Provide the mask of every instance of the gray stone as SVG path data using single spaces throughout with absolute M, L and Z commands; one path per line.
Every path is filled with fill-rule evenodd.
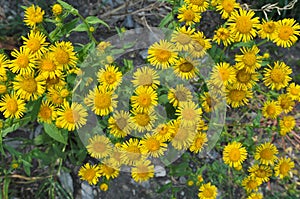
M 187 180 L 184 176 L 182 176 L 179 178 L 179 182 L 182 184 L 186 184 Z
M 81 185 L 81 197 L 84 199 L 94 199 L 93 190 L 93 189 L 87 182 L 83 182 Z
M 146 59 L 148 55 L 148 49 L 144 50 L 143 50 L 139 52 L 139 55 L 144 59 Z
M 73 195 L 74 189 L 73 184 L 73 180 L 70 174 L 71 173 L 67 173 L 62 171 L 58 174 L 58 176 L 63 188 L 71 195 Z
M 123 22 L 124 27 L 128 28 L 131 29 L 129 28 L 134 28 L 134 22 L 131 15 L 127 15 L 125 18 L 124 23 Z
M 166 172 L 165 168 L 159 165 L 158 165 L 154 167 L 155 177 L 165 177 L 166 176 Z

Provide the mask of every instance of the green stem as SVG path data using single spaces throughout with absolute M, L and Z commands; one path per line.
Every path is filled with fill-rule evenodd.
M 90 39 L 92 41 L 96 44 L 98 43 L 94 36 L 93 36 L 92 32 L 89 31 L 89 27 L 90 27 L 88 23 L 87 23 L 85 19 L 81 14 L 77 13 L 75 14 L 81 19 L 88 29 L 87 32 Z
M 256 45 L 258 47 L 268 42 L 268 40 L 266 39 L 262 41 Z

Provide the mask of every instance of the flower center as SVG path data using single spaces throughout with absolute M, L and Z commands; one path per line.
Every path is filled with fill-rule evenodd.
M 37 91 L 37 83 L 34 78 L 27 78 L 29 79 L 24 79 L 22 83 L 22 89 L 29 93 L 33 93 Z
M 241 101 L 245 98 L 246 92 L 242 90 L 231 90 L 229 94 L 229 98 L 233 101 Z
M 149 171 L 147 167 L 148 166 L 143 165 L 139 165 L 138 167 L 137 165 L 137 175 L 141 178 L 146 178 L 148 175 Z
M 234 1 L 230 0 L 225 0 L 222 2 L 222 6 L 225 11 L 225 12 L 230 13 L 234 10 Z
M 55 54 L 55 58 L 59 64 L 67 64 L 69 61 L 69 54 L 64 50 L 59 48 L 59 49 L 56 50 Z
M 204 144 L 204 140 L 201 138 L 197 138 L 195 142 L 196 149 L 197 148 L 201 148 L 203 145 Z
M 144 113 L 140 113 L 135 116 L 137 124 L 141 126 L 147 126 L 149 124 L 150 120 L 150 118 L 148 114 Z
M 284 109 L 289 109 L 290 106 L 294 106 L 295 104 L 293 100 L 289 97 L 283 97 L 285 98 L 281 98 L 280 102 L 280 106 Z
M 240 159 L 241 156 L 240 151 L 238 148 L 232 148 L 230 152 L 229 153 L 229 157 L 231 161 L 236 162 Z
M 175 91 L 175 95 L 178 101 L 186 101 L 187 100 L 187 96 L 185 92 L 180 90 L 176 90 L 178 91 Z
M 288 26 L 284 26 L 280 28 L 278 36 L 279 36 L 279 38 L 286 41 L 289 40 L 290 36 L 292 36 L 294 32 L 292 27 Z
M 140 85 L 147 86 L 151 86 L 153 82 L 152 76 L 148 74 L 142 74 L 140 75 L 138 80 Z
M 190 0 L 190 3 L 194 5 L 201 6 L 204 4 L 205 0 Z
M 111 104 L 111 98 L 109 94 L 103 93 L 99 93 L 95 95 L 94 102 L 95 107 L 101 109 L 108 108 Z
M 180 71 L 186 73 L 190 72 L 194 68 L 193 64 L 192 64 L 189 62 L 185 62 L 179 65 L 179 67 Z
M 149 151 L 156 151 L 160 148 L 160 144 L 158 140 L 154 138 L 149 138 L 145 143 L 145 145 Z
M 236 77 L 238 81 L 242 83 L 246 83 L 250 81 L 251 79 L 251 74 L 247 73 L 245 69 L 241 70 L 240 69 L 237 73 Z
M 191 10 L 186 10 L 183 14 L 185 20 L 188 21 L 193 21 L 195 17 L 195 13 Z
M 117 119 L 116 120 L 116 124 L 119 129 L 122 130 L 127 126 L 127 119 L 126 119 L 122 117 Z
M 283 124 L 284 124 L 285 127 L 289 127 L 293 126 L 292 123 L 292 121 L 288 120 L 284 120 Z
M 288 173 L 288 172 L 290 169 L 290 165 L 286 162 L 282 162 L 280 165 L 280 169 L 279 167 L 280 173 L 284 175 L 284 174 Z
M 103 173 L 109 176 L 113 174 L 115 171 L 115 169 L 104 164 L 101 166 L 101 171 L 102 169 Z
M 93 150 L 97 153 L 102 153 L 106 151 L 107 149 L 106 144 L 102 142 L 95 142 L 93 145 Z
M 141 93 L 143 94 L 139 94 L 138 98 L 138 102 L 140 106 L 145 107 L 149 107 L 151 104 L 151 97 L 150 95 L 146 93 Z
M 274 32 L 276 27 L 276 24 L 273 22 L 268 22 L 264 24 L 263 25 L 263 29 L 266 33 L 270 33 L 269 34 Z
M 256 61 L 256 57 L 255 53 L 251 52 L 246 52 L 248 53 L 245 53 L 243 57 L 243 61 L 247 66 L 251 66 L 255 65 Z
M 171 52 L 167 50 L 161 49 L 156 49 L 155 53 L 156 59 L 160 62 L 167 62 L 168 60 L 171 56 Z
M 196 111 L 192 108 L 185 108 L 181 111 L 182 119 L 185 120 L 193 121 L 195 120 L 197 116 Z
M 86 179 L 88 181 L 92 181 L 96 174 L 96 171 L 92 168 L 88 169 L 87 168 L 84 174 L 84 179 Z
M 17 112 L 18 108 L 18 105 L 16 100 L 14 99 L 9 99 L 6 104 L 7 108 L 7 109 L 10 113 L 14 113 Z
M 27 45 L 26 45 L 31 51 L 35 52 L 39 50 L 41 46 L 41 44 L 39 40 L 35 38 L 32 38 L 27 41 Z
M 266 177 L 266 173 L 267 174 L 265 170 L 261 169 L 258 169 L 255 173 L 257 177 L 262 178 Z
M 247 183 L 247 187 L 248 185 L 249 189 L 254 190 L 256 188 L 258 184 L 255 182 L 257 181 L 251 180 Z
M 271 149 L 267 148 L 265 149 L 263 149 L 260 153 L 261 158 L 267 160 L 272 160 L 273 156 L 273 153 Z
M 290 91 L 292 95 L 298 95 L 300 93 L 300 89 L 295 88 L 291 88 Z
M 251 20 L 249 16 L 241 16 L 237 19 L 236 23 L 236 27 L 239 32 L 243 34 L 249 33 L 250 32 L 252 28 L 252 24 Z
M 57 68 L 56 67 L 53 61 L 51 60 L 43 60 L 41 65 L 41 69 L 45 71 L 53 71 Z
M 2 94 L 6 92 L 7 91 L 7 87 L 4 85 L 0 85 L 0 94 Z
M 43 106 L 43 108 L 42 106 L 39 112 L 40 117 L 47 120 L 48 119 L 50 119 L 52 114 L 52 110 L 47 106 Z
M 276 113 L 276 106 L 274 105 L 269 105 L 266 110 L 266 111 L 268 114 L 269 115 L 275 115 Z
M 29 60 L 28 56 L 27 56 L 23 54 L 19 55 L 16 61 L 17 65 L 21 68 L 25 68 L 28 67 L 29 61 Z
M 105 79 L 108 84 L 114 84 L 112 83 L 116 82 L 116 74 L 112 72 L 106 72 L 104 75 Z
M 69 109 L 69 110 L 66 111 L 64 115 L 65 116 L 65 120 L 69 123 L 75 124 L 76 123 L 79 121 L 80 117 L 79 113 L 77 111 Z
M 127 156 L 130 160 L 136 160 L 141 156 L 140 149 L 136 146 L 131 146 L 127 147 L 126 151 L 128 152 L 126 154 Z
M 180 127 L 180 129 L 179 127 L 175 135 L 174 139 L 178 141 L 182 141 L 186 140 L 186 139 L 188 136 L 188 129 Z
M 195 51 L 202 51 L 205 47 L 205 41 L 202 39 L 197 40 L 195 41 L 193 46 Z
M 284 72 L 280 69 L 276 69 L 276 68 L 272 70 L 270 76 L 272 80 L 276 83 L 280 83 L 284 81 L 285 80 L 285 76 Z
M 182 33 L 178 33 L 178 35 L 176 37 L 176 41 L 183 45 L 185 45 L 189 44 L 192 40 L 192 39 L 189 35 Z
M 210 188 L 205 188 L 202 193 L 204 197 L 209 198 L 213 197 L 214 191 Z

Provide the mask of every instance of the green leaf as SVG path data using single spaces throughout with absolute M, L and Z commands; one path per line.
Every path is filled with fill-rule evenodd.
M 71 5 L 61 0 L 57 0 L 57 1 L 62 7 L 68 11 L 73 14 L 78 14 L 78 10 L 76 9 Z
M 170 182 L 166 184 L 161 187 L 157 190 L 157 193 L 161 193 L 167 190 L 168 189 L 172 188 L 172 183 Z
M 36 120 L 37 117 L 39 112 L 42 101 L 42 98 L 40 98 L 36 101 L 35 101 L 34 105 L 31 107 L 33 107 L 31 113 L 29 115 L 31 116 L 31 120 L 33 121 Z
M 62 144 L 67 144 L 67 139 L 68 139 L 67 135 L 64 135 L 66 134 L 61 132 L 63 131 L 60 131 L 54 124 L 50 124 L 46 123 L 44 125 L 45 132 L 52 138 L 59 142 L 64 143 Z
M 164 20 L 163 18 L 159 25 L 159 27 L 164 27 L 170 22 L 173 20 L 173 13 L 168 13 L 164 18 Z
M 70 31 L 75 32 L 81 32 L 88 31 L 88 26 L 87 28 L 86 24 L 82 23 L 80 24 Z
M 167 94 L 163 94 L 158 97 L 158 102 L 161 104 L 165 104 L 169 103 L 168 96 Z
M 20 127 L 30 122 L 31 121 L 31 117 L 30 116 L 26 116 L 28 117 L 25 117 L 21 119 L 20 119 L 8 127 L 3 130 L 2 131 L 2 137 L 5 137 L 7 134 L 12 132 L 16 130 Z
M 109 25 L 107 23 L 95 16 L 89 16 L 84 20 L 88 23 L 91 24 L 101 24 L 105 26 L 109 29 L 110 29 Z

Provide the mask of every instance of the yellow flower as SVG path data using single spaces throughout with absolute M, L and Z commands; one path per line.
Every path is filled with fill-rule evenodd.
M 104 52 L 107 48 L 111 46 L 111 44 L 108 40 L 108 42 L 104 41 L 102 41 L 97 45 L 97 49 L 100 53 L 104 53 Z
M 121 160 L 124 164 L 131 165 L 135 165 L 138 160 L 140 160 L 140 158 L 142 158 L 141 146 L 138 139 L 132 138 L 128 139 L 130 140 L 124 142 L 121 146 Z
M 213 185 L 212 186 L 210 182 L 209 183 L 203 184 L 199 189 L 198 197 L 201 199 L 215 199 L 217 196 L 217 187 Z
M 269 101 L 265 102 L 263 106 L 262 111 L 264 117 L 272 119 L 276 119 L 277 117 L 278 116 L 279 116 L 282 111 L 282 110 L 279 104 L 277 103 L 279 102 L 273 101 Z
M 153 134 L 159 139 L 163 142 L 168 141 L 170 141 L 171 137 L 173 133 L 169 123 L 165 124 L 159 124 L 154 130 Z
M 156 158 L 162 156 L 167 149 L 167 144 L 162 141 L 159 137 L 155 135 L 150 135 L 148 132 L 142 139 L 140 142 L 141 147 L 141 151 L 143 155 L 154 157 Z
M 7 91 L 7 86 L 6 85 L 0 84 L 0 95 L 5 94 Z
M 41 75 L 45 78 L 52 78 L 61 77 L 63 74 L 63 69 L 62 65 L 57 65 L 55 62 L 55 61 L 54 57 L 52 53 L 47 53 L 37 62 L 37 66 L 39 75 Z
M 277 159 L 276 154 L 278 154 L 278 151 L 275 145 L 270 143 L 271 142 L 266 142 L 266 143 L 259 145 L 256 149 L 254 157 L 255 159 L 260 161 L 262 165 L 263 164 L 268 165 L 273 165 L 275 160 Z
M 217 3 L 219 4 L 216 6 L 217 11 L 219 11 L 221 15 L 222 18 L 225 19 L 226 19 L 231 16 L 231 15 L 235 9 L 240 8 L 240 6 L 237 2 L 236 4 L 236 0 L 221 0 Z
M 154 123 L 157 118 L 153 109 L 145 110 L 144 111 L 136 109 L 131 111 L 133 115 L 132 117 L 131 115 L 131 120 L 133 125 L 133 129 L 138 132 L 151 131 Z
M 190 27 L 182 26 L 183 27 L 179 27 L 172 33 L 171 38 L 171 42 L 174 42 L 175 46 L 175 49 L 178 51 L 183 51 L 188 52 L 194 49 L 194 45 L 192 36 L 195 31 L 195 29 Z
M 61 14 L 63 10 L 62 6 L 59 4 L 57 3 L 52 6 L 52 11 L 53 15 L 57 16 Z
M 265 165 L 258 165 L 256 164 L 252 166 L 247 170 L 250 172 L 250 175 L 255 177 L 261 180 L 263 181 L 261 182 L 267 182 L 271 179 L 268 178 L 272 176 L 272 171 L 270 167 Z
M 65 100 L 65 96 L 64 98 L 61 94 L 62 94 L 63 87 L 54 86 L 49 88 L 48 87 L 48 92 L 46 96 L 47 100 L 54 104 L 55 106 L 59 106 L 63 104 Z
M 118 166 L 114 165 L 112 161 L 111 162 L 111 158 L 110 160 L 105 160 L 102 162 L 104 163 L 99 166 L 100 168 L 101 175 L 105 177 L 108 181 L 110 178 L 113 179 L 115 178 L 118 177 L 120 169 Z
M 228 20 L 229 29 L 234 36 L 237 41 L 239 41 L 246 42 L 252 40 L 255 36 L 256 38 L 257 30 L 256 30 L 259 26 L 259 19 L 258 17 L 254 17 L 255 13 L 255 12 L 251 10 L 247 11 L 242 9 L 240 9 L 232 12 L 232 13 Z
M 145 67 L 139 68 L 135 71 L 133 75 L 133 79 L 132 82 L 135 87 L 143 86 L 146 87 L 151 87 L 154 89 L 156 89 L 160 83 L 159 79 L 159 75 L 158 75 L 156 70 L 146 66 Z
M 13 93 L 11 94 L 6 94 L 3 96 L 2 97 L 0 103 L 0 111 L 3 112 L 5 118 L 21 118 L 26 111 L 25 103 L 24 100 L 20 99 Z
M 228 85 L 233 82 L 236 81 L 236 72 L 235 70 L 229 63 L 225 62 L 220 62 L 213 67 L 211 77 L 211 81 L 212 81 L 214 85 L 216 85 L 221 88 Z
M 88 152 L 91 156 L 91 157 L 99 159 L 100 158 L 104 158 L 108 156 L 111 152 L 112 150 L 112 144 L 108 138 L 106 136 L 97 134 L 90 138 L 89 137 L 88 144 L 86 147 Z
M 20 51 L 18 51 L 15 49 L 11 54 L 15 59 L 16 60 L 12 60 L 10 65 L 8 66 L 13 73 L 18 73 L 22 75 L 24 74 L 28 74 L 32 73 L 34 68 L 36 67 L 35 65 L 37 60 L 36 59 L 34 55 L 34 54 L 31 53 L 30 49 L 24 47 L 20 47 Z
M 191 6 L 195 6 L 200 10 L 198 11 L 202 12 L 206 11 L 209 5 L 210 4 L 206 1 L 208 0 L 184 0 L 185 3 Z
M 148 54 L 149 54 L 147 58 L 151 65 L 152 65 L 159 69 L 160 68 L 164 69 L 168 68 L 175 63 L 177 56 L 177 52 L 175 52 L 173 44 L 165 40 L 161 40 L 158 42 L 156 42 L 150 46 L 148 50 Z
M 250 89 L 244 88 L 238 89 L 234 88 L 236 87 L 228 86 L 225 91 L 226 93 L 226 101 L 232 108 L 236 108 L 242 106 L 247 105 L 249 101 L 253 96 L 252 90 Z
M 278 99 L 278 103 L 282 109 L 283 112 L 288 113 L 293 110 L 294 106 L 295 106 L 295 102 L 292 99 L 290 95 L 286 94 L 283 94 L 279 95 Z
M 237 81 L 233 82 L 233 87 L 239 89 L 252 89 L 253 86 L 257 84 L 256 83 L 259 79 L 258 80 L 259 74 L 256 72 L 251 73 L 246 71 L 246 68 L 241 68 L 243 69 L 236 70 L 236 80 Z
M 106 192 L 108 189 L 108 184 L 106 183 L 101 183 L 99 188 L 101 189 L 99 190 Z
M 122 79 L 122 73 L 117 69 L 119 68 L 111 65 L 105 65 L 105 69 L 103 68 L 100 69 L 97 74 L 98 79 L 99 83 L 105 87 L 107 87 L 110 89 L 116 89 L 119 84 L 121 83 Z
M 38 115 L 38 120 L 39 122 L 52 123 L 53 120 L 55 120 L 56 114 L 56 112 L 54 110 L 54 106 L 50 104 L 50 102 L 46 100 L 47 101 L 43 101 L 40 107 Z
M 154 175 L 154 164 L 153 166 L 150 160 L 145 160 L 141 159 L 141 160 L 137 162 L 135 166 L 131 169 L 131 175 L 132 177 L 135 181 L 140 183 L 141 182 L 146 181 L 153 177 Z
M 87 106 L 91 107 L 93 112 L 98 115 L 100 116 L 104 116 L 109 114 L 110 113 L 117 107 L 117 103 L 116 101 L 117 95 L 113 93 L 113 91 L 106 89 L 108 88 L 103 86 L 99 86 L 94 89 L 95 90 L 90 90 L 89 93 L 86 98 Z
M 266 19 L 262 19 L 262 22 L 260 26 L 259 27 L 258 35 L 263 39 L 267 38 L 269 40 L 273 40 L 275 36 L 276 32 L 276 26 L 277 28 L 276 22 L 272 20 L 266 21 L 264 20 Z
M 276 62 L 275 62 L 273 68 L 270 64 L 269 67 L 270 68 L 265 68 L 264 72 L 264 76 L 263 80 L 265 85 L 269 88 L 273 90 L 275 90 L 273 89 L 279 90 L 288 86 L 288 82 L 292 80 L 293 79 L 289 76 L 292 72 L 292 69 L 283 62 L 278 61 Z
M 260 55 L 258 54 L 260 50 L 257 46 L 250 47 L 252 48 L 243 47 L 240 49 L 243 54 L 241 55 L 235 55 L 236 67 L 237 69 L 241 69 L 245 68 L 247 73 L 253 73 L 258 69 L 261 67 L 262 60 L 262 56 L 258 56 Z
M 201 17 L 200 12 L 200 8 L 196 6 L 189 5 L 183 4 L 178 10 L 178 15 L 177 17 L 179 22 L 185 22 L 186 27 L 187 26 L 190 26 L 196 23 L 200 22 Z
M 292 168 L 293 170 L 294 166 L 294 163 L 290 158 L 282 157 L 283 158 L 279 158 L 278 162 L 275 166 L 274 171 L 275 169 L 275 176 L 279 176 L 281 179 L 288 175 Z
M 101 175 L 99 166 L 97 165 L 91 165 L 88 163 L 85 164 L 85 165 L 80 168 L 78 175 L 80 178 L 81 179 L 86 181 L 90 184 L 93 185 L 97 184 L 97 183 L 99 179 L 98 179 Z
M 191 55 L 196 58 L 200 58 L 206 55 L 206 51 L 212 47 L 211 42 L 210 44 L 211 39 L 206 39 L 206 37 L 203 32 L 198 31 L 192 35 L 192 43 L 193 47 L 190 51 Z
M 216 108 L 218 103 L 219 103 L 219 101 L 216 96 L 215 96 L 210 92 L 204 92 L 204 93 L 200 95 L 200 99 L 202 103 L 201 104 L 202 107 L 206 113 L 209 113 Z
M 62 65 L 64 69 L 68 72 L 69 69 L 72 68 L 76 67 L 77 59 L 78 59 L 75 54 L 74 49 L 74 48 L 71 42 L 68 42 L 63 41 L 59 42 L 55 42 L 55 44 L 49 47 L 49 50 L 54 53 L 51 55 L 53 56 L 57 65 Z
M 249 199 L 263 199 L 263 195 L 262 194 L 257 192 L 258 193 L 252 193 L 246 198 Z
M 118 138 L 121 138 L 127 136 L 130 132 L 132 128 L 131 126 L 130 113 L 123 110 L 120 111 L 114 111 L 113 116 L 111 116 L 108 120 L 108 127 L 110 130 L 110 134 Z
M 208 140 L 207 138 L 207 134 L 206 133 L 198 132 L 197 133 L 195 137 L 193 142 L 189 148 L 190 151 L 194 153 L 199 153 L 201 151 Z
M 190 180 L 187 182 L 188 187 L 189 186 L 193 186 L 194 185 L 194 181 Z
M 259 187 L 262 183 L 261 179 L 257 178 L 253 176 L 247 176 L 242 182 L 242 186 L 244 187 L 247 192 L 257 191 Z
M 180 120 L 176 120 L 171 123 L 170 124 L 171 128 L 173 128 L 173 135 L 171 139 L 171 143 L 174 148 L 178 150 L 185 150 L 189 148 L 193 142 L 196 134 L 197 133 L 197 129 L 195 125 L 195 127 L 185 126 L 181 125 L 181 121 Z
M 43 21 L 43 17 L 45 13 L 39 6 L 31 5 L 31 6 L 26 8 L 24 16 L 24 21 L 26 25 L 32 27 L 30 28 L 35 28 L 37 24 L 42 22 Z
M 182 57 L 178 60 L 177 60 L 173 67 L 175 75 L 183 79 L 187 79 L 185 80 L 191 79 L 196 77 L 196 73 L 198 72 L 198 68 L 200 63 L 197 60 L 193 59 L 189 57 L 184 58 Z
M 146 111 L 152 108 L 158 104 L 157 102 L 158 98 L 156 91 L 149 87 L 140 86 L 134 91 L 135 95 L 133 96 L 131 96 L 132 107 L 135 109 L 141 110 L 142 111 L 146 110 Z
M 38 31 L 35 31 L 31 30 L 29 34 L 28 32 L 28 38 L 22 36 L 23 41 L 24 39 L 24 47 L 30 49 L 30 52 L 36 56 L 34 57 L 41 58 L 43 54 L 47 51 L 47 48 L 46 48 L 49 43 L 47 42 L 46 41 L 46 36 L 42 33 Z
M 292 83 L 288 86 L 287 91 L 288 95 L 294 100 L 298 100 L 300 103 L 300 85 L 293 83 Z
M 296 125 L 296 121 L 294 117 L 292 116 L 283 116 L 282 120 L 281 118 L 279 122 L 280 130 L 280 135 L 284 136 L 285 135 L 287 134 L 285 133 L 291 132 Z
M 9 60 L 7 60 L 7 58 L 5 54 L 0 53 L 0 81 L 4 81 L 3 82 L 7 80 L 7 71 L 6 73 L 8 66 L 9 68 Z
M 237 167 L 241 165 L 246 160 L 247 156 L 247 151 L 245 147 L 242 147 L 242 144 L 239 142 L 235 142 L 235 141 L 232 143 L 230 143 L 226 146 L 225 147 L 223 151 L 223 159 L 225 163 L 226 164 L 227 164 L 231 167 Z
M 87 120 L 87 118 L 86 120 L 88 114 L 86 110 L 82 105 L 75 102 L 70 105 L 68 102 L 65 102 L 63 106 L 59 109 L 57 110 L 57 114 L 56 125 L 61 128 L 67 129 L 68 131 L 72 131 L 81 127 L 86 124 Z
M 182 84 L 177 84 L 175 88 L 170 88 L 170 89 L 168 93 L 168 99 L 171 104 L 175 107 L 179 106 L 181 104 L 179 103 L 190 101 L 192 100 L 192 96 L 191 91 Z
M 181 121 L 181 125 L 187 127 L 193 126 L 197 125 L 201 118 L 202 112 L 201 108 L 199 108 L 197 104 L 192 101 L 189 101 L 185 102 L 181 102 L 179 106 L 177 107 L 175 115 L 177 115 L 179 120 Z
M 234 38 L 233 36 L 228 29 L 229 28 L 221 27 L 219 29 L 215 30 L 215 35 L 214 33 L 213 41 L 216 41 L 219 46 L 221 43 L 221 42 L 225 45 L 223 46 L 227 46 L 233 43 L 234 43 Z
M 278 21 L 277 24 L 276 32 L 273 39 L 277 46 L 280 46 L 286 48 L 291 47 L 298 39 L 297 35 L 298 36 L 300 36 L 300 27 L 299 23 L 297 23 L 295 19 L 289 18 L 285 18 L 285 19 Z
M 13 87 L 19 97 L 28 101 L 32 100 L 36 100 L 45 93 L 45 85 L 46 84 L 45 79 L 41 76 L 34 77 L 34 75 L 33 73 L 28 75 L 27 74 L 23 75 L 17 75 L 14 80 L 13 85 Z

